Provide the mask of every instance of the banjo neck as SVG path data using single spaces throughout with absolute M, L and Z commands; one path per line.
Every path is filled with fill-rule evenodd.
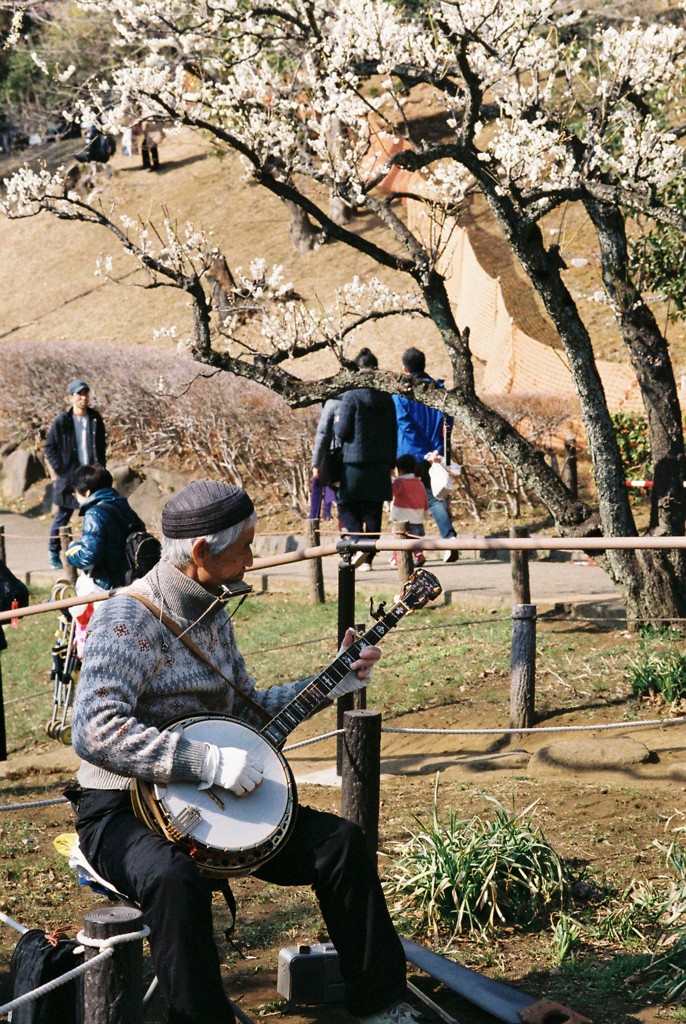
M 323 671 L 312 679 L 300 693 L 292 700 L 266 725 L 259 731 L 269 741 L 279 750 L 291 732 L 300 724 L 317 711 L 328 698 L 329 694 L 350 670 L 350 666 L 358 659 L 360 653 L 365 647 L 375 645 L 411 610 L 401 599 L 367 631 L 357 639 Z

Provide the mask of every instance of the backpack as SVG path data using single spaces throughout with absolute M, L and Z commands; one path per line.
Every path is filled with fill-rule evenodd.
M 7 566 L 0 558 L 0 611 L 7 611 L 11 610 L 13 606 L 13 602 L 17 602 L 16 607 L 23 607 L 28 605 L 29 601 L 29 591 L 25 584 L 16 577 Z
M 113 505 L 106 505 L 97 506 L 105 511 L 106 515 L 114 517 L 126 533 L 124 553 L 126 567 L 124 575 L 124 585 L 128 586 L 135 580 L 143 576 L 158 563 L 161 555 L 161 545 L 159 540 L 148 531 L 140 518 L 129 507 L 128 514 Z M 129 514 L 133 516 L 133 520 L 129 518 Z
M 127 535 L 125 547 L 125 555 L 127 568 L 125 574 L 125 585 L 130 585 L 134 580 L 143 576 L 158 563 L 161 555 L 161 545 L 159 540 L 146 530 L 132 530 Z
M 29 603 L 29 591 L 25 584 L 16 577 L 7 566 L 4 561 L 0 559 L 0 612 L 10 611 L 14 607 L 26 607 Z M 2 625 L 0 625 L 0 651 L 7 649 L 7 643 Z
M 42 929 L 30 929 L 21 936 L 13 952 L 10 965 L 13 988 L 13 999 L 19 997 L 60 976 L 84 962 L 83 952 L 75 954 L 78 943 L 58 933 L 48 936 Z M 29 1001 L 12 1011 L 12 1024 L 83 1024 L 84 1018 L 83 993 L 83 975 L 72 980 L 35 1000 Z

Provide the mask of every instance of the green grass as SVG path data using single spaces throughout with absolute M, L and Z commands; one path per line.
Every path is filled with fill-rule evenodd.
M 8 754 L 19 752 L 47 739 L 44 727 L 52 714 L 53 685 L 50 679 L 52 664 L 51 651 L 58 622 L 58 612 L 29 616 L 18 620 L 18 627 L 5 627 L 8 649 L 0 655 L 0 667 L 2 675 Z M 49 590 L 33 588 L 30 599 L 33 605 L 49 600 Z
M 493 708 L 491 725 L 507 725 L 511 626 L 507 613 L 474 612 L 452 605 L 426 608 L 406 618 L 383 641 L 384 656 L 368 690 L 368 704 L 390 717 L 429 707 L 457 705 L 467 710 L 485 701 Z M 313 606 L 305 596 L 270 593 L 250 596 L 237 612 L 234 621 L 238 643 L 259 688 L 281 683 L 322 671 L 336 655 L 337 606 L 335 601 Z M 583 625 L 571 627 L 567 622 L 540 622 L 537 667 L 537 710 L 543 717 L 562 708 L 595 707 L 624 703 L 623 717 L 633 717 L 639 708 L 629 694 L 627 667 L 638 642 L 619 632 L 597 644 L 598 634 Z M 52 713 L 51 650 L 59 620 L 57 611 L 21 619 L 18 629 L 6 629 L 9 647 L 2 658 L 8 753 L 16 753 L 46 740 L 45 726 Z M 368 600 L 358 597 L 354 620 L 372 626 Z M 48 591 L 33 591 L 32 603 L 48 600 Z M 376 602 L 392 603 L 393 593 L 376 594 Z M 575 629 L 575 645 L 569 643 L 570 627 Z
M 458 795 L 451 820 L 492 838 L 494 812 L 501 838 L 523 831 L 529 833 L 519 845 L 500 844 L 499 861 L 508 865 L 504 897 L 473 882 L 469 895 L 472 917 L 482 929 L 489 919 L 500 921 L 493 899 L 509 924 L 485 942 L 466 937 L 459 955 L 481 970 L 503 969 L 498 951 L 518 941 L 537 951 L 533 959 L 547 973 L 554 965 L 561 971 L 541 981 L 541 990 L 575 1007 L 596 1008 L 628 994 L 658 1003 L 684 978 L 681 943 L 668 947 L 675 965 L 653 958 L 665 918 L 680 896 L 658 872 L 640 886 L 630 882 L 636 871 L 631 835 L 623 840 L 628 859 L 619 881 L 581 905 L 572 897 L 568 905 L 542 896 L 543 888 L 532 883 L 539 910 L 524 906 L 525 889 L 536 876 L 531 854 L 540 843 L 524 812 L 507 812 L 496 802 L 471 819 Z M 384 656 L 370 687 L 368 706 L 382 709 L 385 719 L 430 706 L 446 706 L 445 724 L 507 725 L 511 626 L 507 612 L 473 611 L 453 606 L 424 609 L 406 620 L 383 641 Z M 537 628 L 541 642 L 537 670 L 537 707 L 543 715 L 570 708 L 580 719 L 608 706 L 616 719 L 646 713 L 631 694 L 626 667 L 644 648 L 678 646 L 680 637 L 637 638 L 567 621 L 540 620 Z M 327 666 L 336 652 L 337 608 L 335 600 L 313 607 L 305 597 L 271 594 L 250 596 L 233 620 L 240 647 L 260 688 L 311 674 Z M 51 844 L 56 834 L 71 828 L 63 807 L 50 807 L 34 820 L 13 815 L 0 822 L 0 882 L 6 911 L 19 920 L 35 924 L 38 906 L 41 926 L 78 923 L 88 897 L 76 892 L 72 877 Z M 51 711 L 50 652 L 59 614 L 52 612 L 23 619 L 18 629 L 7 629 L 9 648 L 1 657 L 10 755 L 37 744 L 50 744 L 44 728 Z M 242 912 L 237 943 L 247 950 L 275 949 L 304 936 L 318 938 L 318 916 L 309 896 L 303 909 L 285 895 L 240 879 Z M 7 801 L 60 795 L 61 782 L 47 775 L 9 782 Z M 431 857 L 453 853 L 453 834 L 439 822 Z M 408 904 L 396 922 L 404 934 L 416 933 L 420 913 Z M 672 847 L 671 873 L 683 878 L 680 848 Z M 541 869 L 546 885 L 560 876 L 556 860 Z M 603 848 L 618 841 L 597 824 L 593 831 Z M 371 624 L 367 602 L 359 601 L 353 618 Z M 530 804 L 540 793 L 525 785 L 519 808 Z M 414 790 L 410 783 L 400 831 L 408 822 Z M 9 951 L 13 936 L 2 936 L 0 951 Z M 241 961 L 229 953 L 232 969 L 242 970 Z M 493 790 L 509 806 L 506 794 L 495 782 Z M 35 592 L 31 602 L 45 601 L 48 594 Z M 474 788 L 473 780 L 460 786 L 467 795 Z M 223 908 L 218 904 L 218 928 L 223 927 Z M 379 593 L 376 600 L 392 601 L 392 594 Z M 426 803 L 411 808 L 423 816 Z M 482 859 L 482 880 L 490 874 Z M 638 789 L 627 797 L 645 799 Z M 441 934 L 449 934 L 454 918 Z

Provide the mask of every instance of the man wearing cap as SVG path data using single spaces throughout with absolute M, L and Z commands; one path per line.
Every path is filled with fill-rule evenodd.
M 229 715 L 255 725 L 255 702 L 273 719 L 308 683 L 306 679 L 258 691 L 238 649 L 221 588 L 241 580 L 251 564 L 256 517 L 251 499 L 242 488 L 218 481 L 196 481 L 169 498 L 162 512 L 162 559 L 145 577 L 99 606 L 92 618 L 72 718 L 72 743 L 81 760 L 78 789 L 69 793 L 77 810 L 77 829 L 82 852 L 98 873 L 140 905 L 150 932 L 151 954 L 172 1024 L 233 1024 L 234 1016 L 223 988 L 211 917 L 211 890 L 218 887 L 180 847 L 153 831 L 133 814 L 129 785 L 132 777 L 155 783 L 190 782 L 201 788 L 215 786 L 246 798 L 262 782 L 264 764 L 253 750 L 201 743 L 163 727 L 172 719 L 199 714 Z M 274 856 L 252 873 L 275 885 L 310 885 L 316 893 L 329 934 L 339 953 L 348 1009 L 371 1024 L 411 1024 L 413 1011 L 400 1001 L 405 993 L 405 962 L 402 948 L 390 920 L 378 877 L 358 827 L 334 815 L 299 806 L 295 828 Z M 381 650 L 368 646 L 329 695 L 333 698 L 366 685 Z M 204 656 L 203 660 L 183 642 L 187 636 Z
M 67 384 L 67 397 L 70 407 L 55 418 L 49 430 L 45 444 L 45 455 L 56 476 L 53 486 L 53 503 L 58 508 L 51 527 L 49 544 L 50 566 L 56 569 L 62 568 L 60 536 L 60 529 L 66 526 L 78 504 L 73 493 L 71 475 L 81 465 L 96 463 L 104 467 L 106 463 L 106 434 L 103 419 L 97 410 L 89 408 L 90 389 L 88 383 L 81 379 L 74 379 Z

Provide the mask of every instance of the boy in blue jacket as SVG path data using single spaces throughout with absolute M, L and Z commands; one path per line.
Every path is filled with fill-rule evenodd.
M 145 525 L 126 499 L 113 488 L 113 477 L 106 468 L 96 463 L 81 465 L 73 474 L 73 487 L 83 521 L 82 536 L 70 545 L 66 553 L 67 560 L 88 575 L 96 586 L 104 590 L 109 590 L 124 585 L 127 567 L 126 554 L 126 541 L 130 532 L 145 529 Z
M 73 488 L 83 521 L 82 535 L 69 546 L 66 553 L 68 562 L 81 570 L 75 589 L 78 596 L 106 591 L 124 585 L 127 568 L 126 546 L 129 533 L 136 530 L 144 530 L 145 526 L 126 499 L 112 487 L 113 477 L 106 468 L 95 462 L 79 466 L 73 476 Z M 89 603 L 72 607 L 71 614 L 75 624 L 74 638 L 78 657 L 82 658 L 89 622 L 94 610 L 94 603 Z

